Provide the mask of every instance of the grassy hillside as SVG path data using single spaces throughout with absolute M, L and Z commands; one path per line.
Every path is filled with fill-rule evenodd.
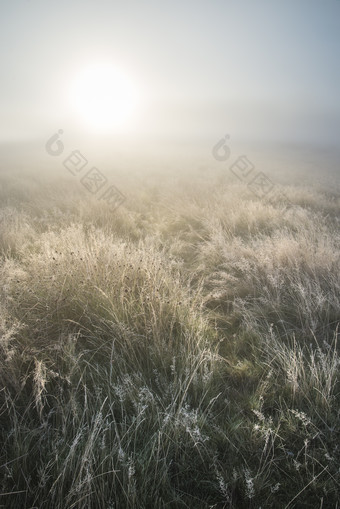
M 0 354 L 0 508 L 106 509 L 115 508 L 336 508 L 340 497 L 339 363 L 338 328 L 340 317 L 340 197 L 299 186 L 285 186 L 286 198 L 273 203 L 258 198 L 239 180 L 201 172 L 194 176 L 152 176 L 119 183 L 128 200 L 115 211 L 83 189 L 78 181 L 3 175 L 0 184 L 0 329 L 1 333 Z

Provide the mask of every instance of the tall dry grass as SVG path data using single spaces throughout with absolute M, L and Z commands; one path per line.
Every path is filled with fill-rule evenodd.
M 0 183 L 1 214 L 0 219 L 1 283 L 0 298 L 0 417 L 2 446 L 0 456 L 0 505 L 10 508 L 141 508 L 188 507 L 207 508 L 336 507 L 339 499 L 339 350 L 338 346 L 339 302 L 339 200 L 312 189 L 290 186 L 284 189 L 289 200 L 273 204 L 258 199 L 242 184 L 213 174 L 194 177 L 158 176 L 154 182 L 141 181 L 124 189 L 128 202 L 114 212 L 71 181 L 4 176 Z

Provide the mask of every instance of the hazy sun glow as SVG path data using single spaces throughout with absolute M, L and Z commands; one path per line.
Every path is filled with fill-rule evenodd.
M 119 69 L 110 64 L 94 64 L 84 69 L 78 74 L 73 82 L 71 89 L 71 99 L 72 107 L 78 116 L 81 122 L 85 122 L 86 126 L 98 130 L 106 131 L 117 130 L 123 130 L 130 127 L 135 118 L 138 102 L 138 96 L 135 82 L 127 76 Z

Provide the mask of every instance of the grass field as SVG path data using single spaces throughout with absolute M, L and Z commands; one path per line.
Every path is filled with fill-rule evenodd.
M 104 509 L 117 508 L 337 508 L 340 497 L 339 363 L 338 328 L 340 317 L 340 200 L 337 195 L 294 184 L 283 187 L 287 198 L 273 203 L 258 198 L 237 178 L 201 171 L 194 175 L 168 174 L 118 181 L 127 201 L 114 212 L 71 179 L 3 174 L 0 180 L 0 264 L 1 280 L 0 321 L 0 412 L 1 434 L 0 471 L 0 508 Z

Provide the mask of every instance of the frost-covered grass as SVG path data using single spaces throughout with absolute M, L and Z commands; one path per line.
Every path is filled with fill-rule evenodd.
M 339 223 L 340 199 L 314 190 L 291 186 L 284 190 L 291 203 L 260 201 L 238 181 L 223 182 L 216 176 L 201 175 L 194 179 L 160 176 L 155 183 L 126 184 L 127 202 L 114 213 L 71 181 L 2 177 L 0 191 L 0 298 L 0 413 L 1 433 L 0 470 L 0 507 L 13 508 L 206 508 L 337 507 L 340 496 L 339 403 L 340 242 Z

